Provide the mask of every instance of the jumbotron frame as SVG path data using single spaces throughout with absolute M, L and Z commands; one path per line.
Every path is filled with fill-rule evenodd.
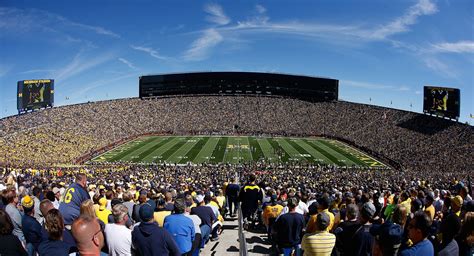
M 270 73 L 248 72 L 194 72 L 192 73 L 183 73 L 165 74 L 141 76 L 139 79 L 139 98 L 149 98 L 174 95 L 225 94 L 234 95 L 273 95 L 300 99 L 313 102 L 328 101 L 338 101 L 338 89 L 339 81 L 335 79 L 297 75 Z

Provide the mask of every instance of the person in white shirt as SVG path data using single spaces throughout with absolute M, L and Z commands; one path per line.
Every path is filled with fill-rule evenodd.
M 109 256 L 122 255 L 132 255 L 131 251 L 132 247 L 132 243 L 131 232 L 133 232 L 124 225 L 128 219 L 128 209 L 125 205 L 121 204 L 116 204 L 112 209 L 112 213 L 114 217 L 115 223 L 111 224 L 106 224 L 104 231 L 109 250 Z

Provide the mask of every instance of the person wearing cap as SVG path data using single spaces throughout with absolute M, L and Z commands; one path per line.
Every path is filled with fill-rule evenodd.
M 442 239 L 440 249 L 437 256 L 459 255 L 459 247 L 457 242 L 454 238 L 459 234 L 461 227 L 461 219 L 454 214 L 449 214 L 441 223 L 440 230 Z
M 154 221 L 153 216 L 154 210 L 152 206 L 145 202 L 140 208 L 139 212 L 142 222 L 133 229 L 132 234 L 132 242 L 133 246 L 137 251 L 138 255 L 173 255 L 177 256 L 181 255 L 180 250 L 173 238 L 171 234 L 165 229 L 158 226 L 158 224 Z
M 112 207 L 112 215 L 115 222 L 107 224 L 105 226 L 104 232 L 108 247 L 109 255 L 113 256 L 124 255 L 132 255 L 131 247 L 132 248 L 131 230 L 125 226 L 129 219 L 128 210 L 126 206 L 122 204 L 117 204 Z
M 312 233 L 306 233 L 303 237 L 302 241 L 301 246 L 304 251 L 305 256 L 315 255 L 322 256 L 330 256 L 332 252 L 335 245 L 336 239 L 335 235 L 328 232 L 327 228 L 330 222 L 330 216 L 324 212 L 322 212 L 317 215 L 316 231 Z
M 370 233 L 370 229 L 372 226 L 371 222 L 376 212 L 375 206 L 371 202 L 367 202 L 363 204 L 360 214 L 360 221 L 359 219 L 361 225 L 355 234 L 353 238 L 356 245 L 355 248 L 355 255 L 369 255 L 371 254 L 374 241 L 374 237 Z
M 53 204 L 56 209 L 58 209 L 60 204 L 60 199 L 61 195 L 60 193 L 60 189 L 56 187 L 55 186 L 52 190 L 53 194 L 54 192 L 55 200 L 51 202 L 53 203 Z
M 395 256 L 397 255 L 402 242 L 403 236 L 404 231 L 402 226 L 398 224 L 391 221 L 387 221 L 380 225 L 373 225 L 370 229 L 370 233 L 374 236 L 375 240 L 373 250 L 373 255 Z
M 35 212 L 35 203 L 33 199 L 28 195 L 22 198 L 21 203 L 23 208 L 24 214 L 22 218 L 22 230 L 25 238 L 26 244 L 26 248 L 29 254 L 29 255 L 33 255 L 38 251 L 38 247 L 41 242 L 42 238 L 42 231 L 41 224 L 34 218 Z
M 96 215 L 104 224 L 108 224 L 108 216 L 113 213 L 112 212 L 106 208 L 108 202 L 107 199 L 102 197 L 102 198 L 99 199 L 99 208 L 95 211 Z
M 335 221 L 335 217 L 333 213 L 329 211 L 330 200 L 328 195 L 323 195 L 323 196 L 317 199 L 318 205 L 318 212 L 325 212 L 330 218 L 330 223 L 327 228 L 327 231 L 331 231 L 333 229 Z M 315 232 L 316 230 L 317 215 L 313 215 L 309 220 L 307 225 L 306 228 L 306 232 L 311 233 Z
M 411 247 L 401 251 L 400 254 L 402 256 L 414 256 L 419 255 L 434 256 L 434 249 L 432 243 L 427 239 L 430 229 L 432 223 L 429 216 L 425 213 L 419 210 L 410 221 L 408 225 L 408 238 L 412 241 L 413 245 Z
M 63 216 L 65 226 L 70 229 L 70 226 L 74 220 L 79 216 L 80 212 L 80 207 L 83 201 L 90 199 L 89 195 L 86 190 L 87 183 L 87 179 L 86 175 L 82 173 L 78 173 L 76 176 L 75 183 L 71 184 L 66 191 L 64 197 L 63 201 L 60 203 L 59 210 Z
M 462 206 L 463 204 L 463 200 L 461 196 L 459 195 L 458 195 L 451 198 L 451 211 L 459 217 L 460 217 L 461 213 Z
M 276 221 L 273 227 L 275 234 L 275 238 L 277 246 L 278 252 L 286 255 L 290 255 L 293 250 L 299 255 L 301 240 L 305 223 L 304 216 L 301 214 L 296 212 L 296 208 L 298 204 L 298 200 L 294 197 L 288 199 L 288 204 L 289 212 L 285 214 L 280 215 Z
M 180 250 L 181 254 L 186 254 L 190 252 L 192 248 L 192 244 L 195 238 L 195 233 L 194 224 L 192 220 L 184 215 L 185 210 L 186 206 L 183 198 L 179 198 L 174 201 L 174 213 L 166 217 L 164 221 L 164 228 L 171 234 L 174 239 Z
M 197 215 L 201 220 L 201 224 L 200 227 L 202 236 L 201 247 L 202 248 L 204 248 L 205 242 L 206 244 L 209 239 L 209 237 L 211 233 L 213 224 L 217 221 L 217 218 L 211 208 L 205 205 L 204 197 L 205 196 L 200 194 L 196 196 L 196 200 L 198 204 L 199 205 L 191 209 L 191 214 Z
M 269 239 L 273 239 L 271 237 L 272 231 L 272 227 L 277 217 L 279 216 L 283 209 L 282 205 L 278 204 L 277 200 L 277 196 L 275 192 L 271 194 L 271 199 L 270 204 L 265 207 L 262 216 L 265 227 L 266 226 L 268 237 Z

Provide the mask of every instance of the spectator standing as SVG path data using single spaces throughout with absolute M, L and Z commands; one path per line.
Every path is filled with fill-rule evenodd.
M 199 205 L 198 206 L 191 209 L 191 214 L 197 215 L 201 220 L 201 225 L 200 227 L 202 236 L 201 247 L 202 248 L 204 248 L 205 242 L 206 244 L 209 239 L 209 235 L 210 235 L 213 224 L 217 219 L 215 215 L 210 207 L 205 206 L 204 201 L 204 196 L 202 195 L 197 195 L 196 200 L 197 201 Z
M 114 219 L 114 223 L 106 224 L 104 232 L 108 247 L 109 251 L 109 255 L 113 256 L 124 255 L 133 255 L 131 250 L 132 246 L 131 230 L 125 226 L 129 218 L 128 214 L 128 210 L 126 206 L 122 204 L 117 204 L 112 207 L 112 212 Z
M 174 213 L 166 217 L 164 221 L 164 227 L 172 236 L 174 240 L 178 246 L 182 255 L 191 252 L 192 244 L 195 238 L 195 233 L 194 224 L 192 220 L 184 215 L 185 210 L 186 206 L 183 198 L 179 198 L 174 201 Z
M 428 234 L 430 229 L 431 223 L 430 217 L 425 213 L 421 211 L 415 213 L 414 217 L 412 218 L 408 224 L 408 236 L 411 240 L 413 242 L 413 246 L 404 250 L 399 254 L 402 256 L 412 256 L 421 255 L 432 256 L 434 255 L 434 251 L 432 243 L 427 239 Z
M 64 223 L 67 229 L 70 229 L 70 226 L 75 219 L 80 215 L 80 207 L 83 201 L 90 199 L 89 195 L 86 190 L 87 183 L 87 179 L 86 175 L 82 173 L 78 173 L 75 180 L 76 182 L 69 186 L 65 193 L 63 202 L 60 203 L 59 209 L 64 218 Z
M 226 194 L 229 210 L 229 214 L 231 217 L 235 217 L 237 211 L 239 206 L 238 203 L 238 199 L 240 188 L 240 187 L 237 183 L 235 177 L 232 177 L 231 180 L 230 184 L 227 185 L 225 193 Z
M 295 198 L 288 199 L 288 204 L 289 212 L 285 214 L 279 216 L 274 225 L 274 229 L 276 233 L 276 242 L 278 249 L 279 253 L 283 253 L 285 255 L 291 255 L 291 251 L 294 250 L 298 256 L 299 255 L 301 240 L 303 232 L 305 225 L 304 216 L 296 212 L 296 208 L 298 204 L 298 200 Z
M 112 212 L 106 208 L 108 201 L 106 198 L 100 198 L 99 201 L 99 207 L 96 211 L 96 216 L 105 224 L 109 223 L 108 222 L 108 216 L 113 213 Z
M 263 196 L 259 186 L 256 183 L 256 178 L 255 174 L 250 174 L 249 179 L 249 183 L 243 187 L 240 191 L 239 196 L 239 201 L 241 202 L 241 206 L 243 217 L 244 223 L 244 227 L 248 227 L 248 222 L 253 220 L 253 215 L 257 210 L 260 202 Z
M 322 212 L 317 215 L 316 232 L 312 233 L 308 233 L 303 236 L 302 242 L 301 246 L 304 251 L 305 256 L 313 255 L 324 256 L 330 256 L 332 252 L 335 245 L 336 238 L 334 234 L 328 232 L 327 228 L 330 222 L 330 217 L 325 212 Z
M 195 239 L 193 240 L 192 249 L 191 253 L 188 253 L 188 256 L 195 255 L 199 255 L 201 241 L 202 239 L 201 231 L 200 227 L 201 223 L 201 219 L 196 215 L 191 215 L 191 202 L 188 202 L 188 200 L 185 200 L 186 206 L 184 215 L 192 220 L 193 222 L 195 233 Z
M 139 213 L 142 221 L 138 226 L 136 226 L 132 232 L 132 242 L 133 246 L 137 251 L 137 255 L 149 255 L 153 256 L 164 255 L 174 255 L 176 256 L 181 255 L 180 250 L 173 239 L 169 232 L 159 226 L 153 219 L 153 214 L 154 210 L 152 206 L 147 203 L 141 205 Z

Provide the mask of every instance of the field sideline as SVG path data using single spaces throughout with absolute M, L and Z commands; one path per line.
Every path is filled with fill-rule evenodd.
M 363 153 L 339 141 L 320 138 L 253 137 L 245 136 L 146 136 L 131 141 L 92 159 L 91 162 L 126 162 L 147 164 L 152 163 L 167 163 L 186 164 L 190 162 L 195 164 L 204 163 L 230 163 L 234 164 L 262 160 L 269 162 L 292 162 L 299 161 L 324 164 L 334 164 L 340 166 L 386 167 L 386 165 Z

